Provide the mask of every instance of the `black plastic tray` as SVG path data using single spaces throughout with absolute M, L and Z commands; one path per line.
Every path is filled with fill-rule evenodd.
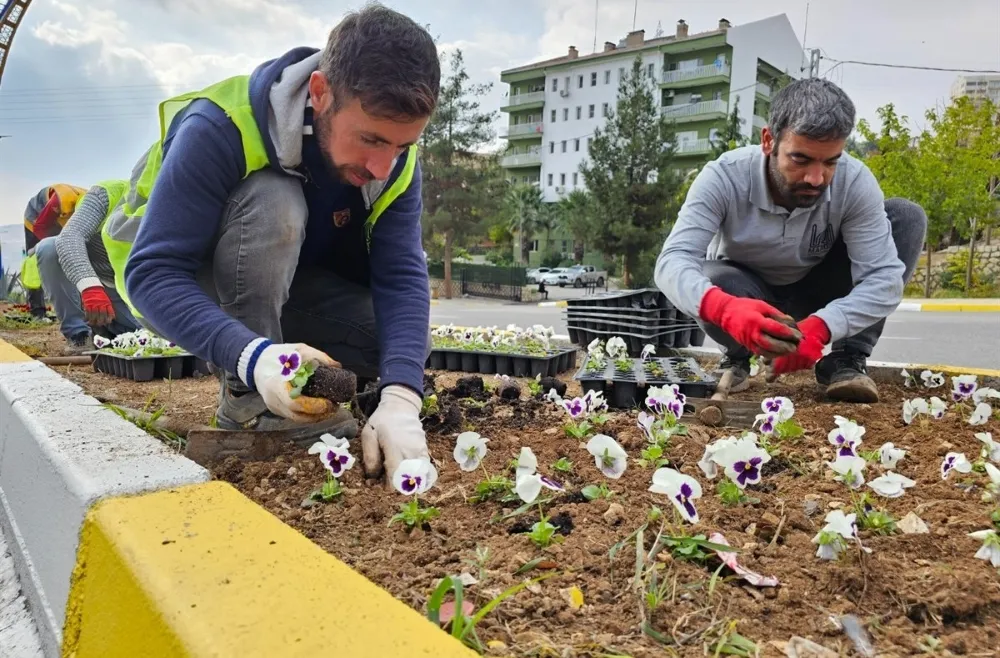
M 547 356 L 539 356 L 451 349 L 433 349 L 428 359 L 426 366 L 430 369 L 486 374 L 497 374 L 521 377 L 554 376 L 572 369 L 576 363 L 577 347 L 552 350 Z
M 664 372 L 663 377 L 655 377 L 648 373 L 640 359 L 632 359 L 632 369 L 626 372 L 617 370 L 613 361 L 609 359 L 602 371 L 588 371 L 586 362 L 573 377 L 579 380 L 584 391 L 601 392 L 612 408 L 632 408 L 643 405 L 648 386 L 665 386 L 676 384 L 684 395 L 701 398 L 708 397 L 715 389 L 717 383 L 714 377 L 704 372 L 695 359 L 688 357 L 664 357 L 651 359 L 659 364 Z
M 149 381 L 156 379 L 178 379 L 195 376 L 196 373 L 203 375 L 211 374 L 207 362 L 192 355 L 135 357 L 93 351 L 86 353 L 94 357 L 93 364 L 94 371 L 109 374 L 138 382 Z

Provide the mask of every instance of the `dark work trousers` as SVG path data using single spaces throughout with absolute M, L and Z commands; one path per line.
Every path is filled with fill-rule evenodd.
M 801 280 L 791 284 L 778 286 L 765 283 L 755 272 L 735 261 L 729 260 L 706 261 L 703 271 L 712 283 L 731 295 L 765 301 L 799 321 L 835 300 L 847 296 L 854 287 L 849 256 L 843 239 L 839 235 L 833 247 L 826 257 Z M 885 201 L 885 207 L 899 258 L 905 264 L 904 285 L 911 278 L 922 250 L 926 232 L 927 218 L 921 207 L 905 199 L 891 198 Z M 884 319 L 854 335 L 833 344 L 833 350 L 852 350 L 869 358 L 883 331 Z M 739 360 L 748 359 L 752 354 L 718 326 L 699 321 L 706 334 L 719 344 L 730 359 Z

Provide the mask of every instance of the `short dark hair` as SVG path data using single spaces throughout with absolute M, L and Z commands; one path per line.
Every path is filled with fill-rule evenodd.
M 333 110 L 338 111 L 346 101 L 357 98 L 366 112 L 382 118 L 409 119 L 428 117 L 434 112 L 440 89 L 440 64 L 436 44 L 427 30 L 405 15 L 373 2 L 358 11 L 348 13 L 330 33 L 327 44 L 321 55 L 318 70 L 326 76 L 333 93 Z
M 821 78 L 808 78 L 794 81 L 778 91 L 771 104 L 768 126 L 776 141 L 780 141 L 781 135 L 787 128 L 796 134 L 822 141 L 846 139 L 854 129 L 855 117 L 855 106 L 845 92 L 832 82 Z

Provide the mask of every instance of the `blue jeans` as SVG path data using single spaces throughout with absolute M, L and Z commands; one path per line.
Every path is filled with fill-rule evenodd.
M 91 334 L 91 329 L 86 320 L 82 307 L 81 293 L 66 276 L 59 262 L 56 246 L 57 237 L 49 237 L 39 242 L 35 249 L 40 274 L 45 292 L 51 300 L 60 323 L 60 331 L 68 340 Z M 113 288 L 104 288 L 114 307 L 115 319 L 111 324 L 103 328 L 113 336 L 133 331 L 140 327 L 124 302 Z

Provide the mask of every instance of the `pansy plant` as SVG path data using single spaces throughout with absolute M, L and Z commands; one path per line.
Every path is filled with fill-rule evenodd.
M 686 521 L 690 523 L 697 523 L 699 519 L 697 510 L 693 502 L 702 496 L 702 489 L 700 483 L 695 479 L 674 469 L 666 468 L 659 468 L 653 473 L 651 486 L 648 488 L 651 492 L 667 496 L 679 515 Z
M 905 457 L 907 451 L 896 447 L 892 442 L 886 442 L 879 448 L 878 456 L 880 463 L 883 467 L 890 469 L 894 468 L 899 461 Z
M 912 388 L 916 386 L 916 378 L 906 369 L 902 369 L 900 374 L 903 379 L 903 383 L 904 387 L 908 388 Z
M 811 541 L 818 546 L 816 556 L 824 560 L 836 560 L 842 552 L 847 549 L 847 541 L 856 541 L 860 543 L 857 535 L 856 514 L 846 514 L 840 509 L 829 512 L 825 518 L 826 524 Z
M 983 502 L 995 502 L 1000 501 L 1000 470 L 991 463 L 987 462 L 982 465 L 990 481 L 986 486 L 982 498 Z
M 334 436 L 328 433 L 323 435 L 308 449 L 308 454 L 318 454 L 321 462 L 326 470 L 326 479 L 321 488 L 310 495 L 311 499 L 329 502 L 342 495 L 343 491 L 339 479 L 354 466 L 355 459 L 348 450 L 349 443 L 347 439 Z
M 461 433 L 457 437 L 453 455 L 461 470 L 468 472 L 474 471 L 481 467 L 485 477 L 476 486 L 475 491 L 470 498 L 470 502 L 477 503 L 484 502 L 488 500 L 502 499 L 511 493 L 513 484 L 508 478 L 502 475 L 491 476 L 483 463 L 488 450 L 486 443 L 490 440 L 475 432 L 469 431 Z
M 903 401 L 902 410 L 902 415 L 904 423 L 908 425 L 912 423 L 917 418 L 922 415 L 930 415 L 930 408 L 926 399 L 921 398 L 908 399 Z
M 982 457 L 1000 465 L 1000 443 L 993 440 L 991 432 L 981 432 L 974 435 L 976 439 L 983 443 L 983 447 L 981 450 Z
M 611 437 L 603 434 L 598 434 L 591 438 L 587 445 L 587 450 L 595 459 L 597 468 L 607 477 L 613 479 L 619 479 L 624 473 L 627 467 L 628 455 L 618 442 Z
M 940 469 L 942 480 L 947 480 L 953 471 L 964 474 L 970 473 L 972 469 L 972 465 L 968 460 L 964 453 L 953 452 L 949 452 L 942 461 Z
M 515 492 L 526 506 L 535 503 L 542 489 L 545 488 L 560 492 L 564 490 L 560 484 L 543 475 L 536 472 L 537 466 L 537 459 L 531 449 L 525 446 L 521 450 L 517 463 L 516 471 Z M 540 548 L 545 548 L 560 539 L 555 533 L 557 529 L 545 514 L 541 502 L 538 502 L 540 520 L 534 524 L 527 534 L 530 540 Z
M 862 442 L 866 429 L 852 420 L 847 419 L 841 416 L 835 416 L 835 421 L 836 427 L 828 433 L 828 440 L 836 449 L 836 457 L 858 456 L 858 447 Z
M 920 374 L 921 382 L 922 380 L 924 386 L 929 389 L 938 388 L 944 385 L 945 378 L 942 372 L 935 373 L 930 370 L 925 369 Z
M 726 439 L 716 442 L 722 445 L 711 450 L 707 447 L 703 462 L 707 461 L 722 469 L 728 480 L 717 486 L 717 492 L 724 503 L 729 505 L 752 501 L 743 493 L 748 486 L 761 483 L 763 466 L 772 459 L 768 452 L 758 445 L 758 436 L 753 433 L 746 433 L 743 437 Z M 717 470 L 714 467 L 698 463 L 706 473 Z
M 978 426 L 986 424 L 992 416 L 992 409 L 990 405 L 985 402 L 978 402 L 968 420 L 969 425 Z
M 409 530 L 418 527 L 423 527 L 439 515 L 439 511 L 434 506 L 422 508 L 419 503 L 418 496 L 431 488 L 437 480 L 438 474 L 436 469 L 428 458 L 404 459 L 392 475 L 392 485 L 399 493 L 413 497 L 409 502 L 400 506 L 400 511 L 389 520 L 389 527 L 397 522 L 403 522 Z
M 856 515 L 856 526 L 880 535 L 890 535 L 896 533 L 896 522 L 889 512 L 883 508 L 872 505 L 866 492 L 858 496 L 852 496 L 854 511 Z
M 952 377 L 952 398 L 954 402 L 959 403 L 963 402 L 971 398 L 978 388 L 977 377 L 974 375 L 961 375 Z
M 865 484 L 865 478 L 864 473 L 867 463 L 864 458 L 854 455 L 839 455 L 834 461 L 828 463 L 829 468 L 836 474 L 834 479 L 842 482 L 852 489 L 858 489 Z
M 990 562 L 991 566 L 995 568 L 1000 568 L 1000 536 L 995 529 L 988 529 L 969 533 L 969 537 L 982 542 L 981 546 L 975 554 L 975 558 Z

